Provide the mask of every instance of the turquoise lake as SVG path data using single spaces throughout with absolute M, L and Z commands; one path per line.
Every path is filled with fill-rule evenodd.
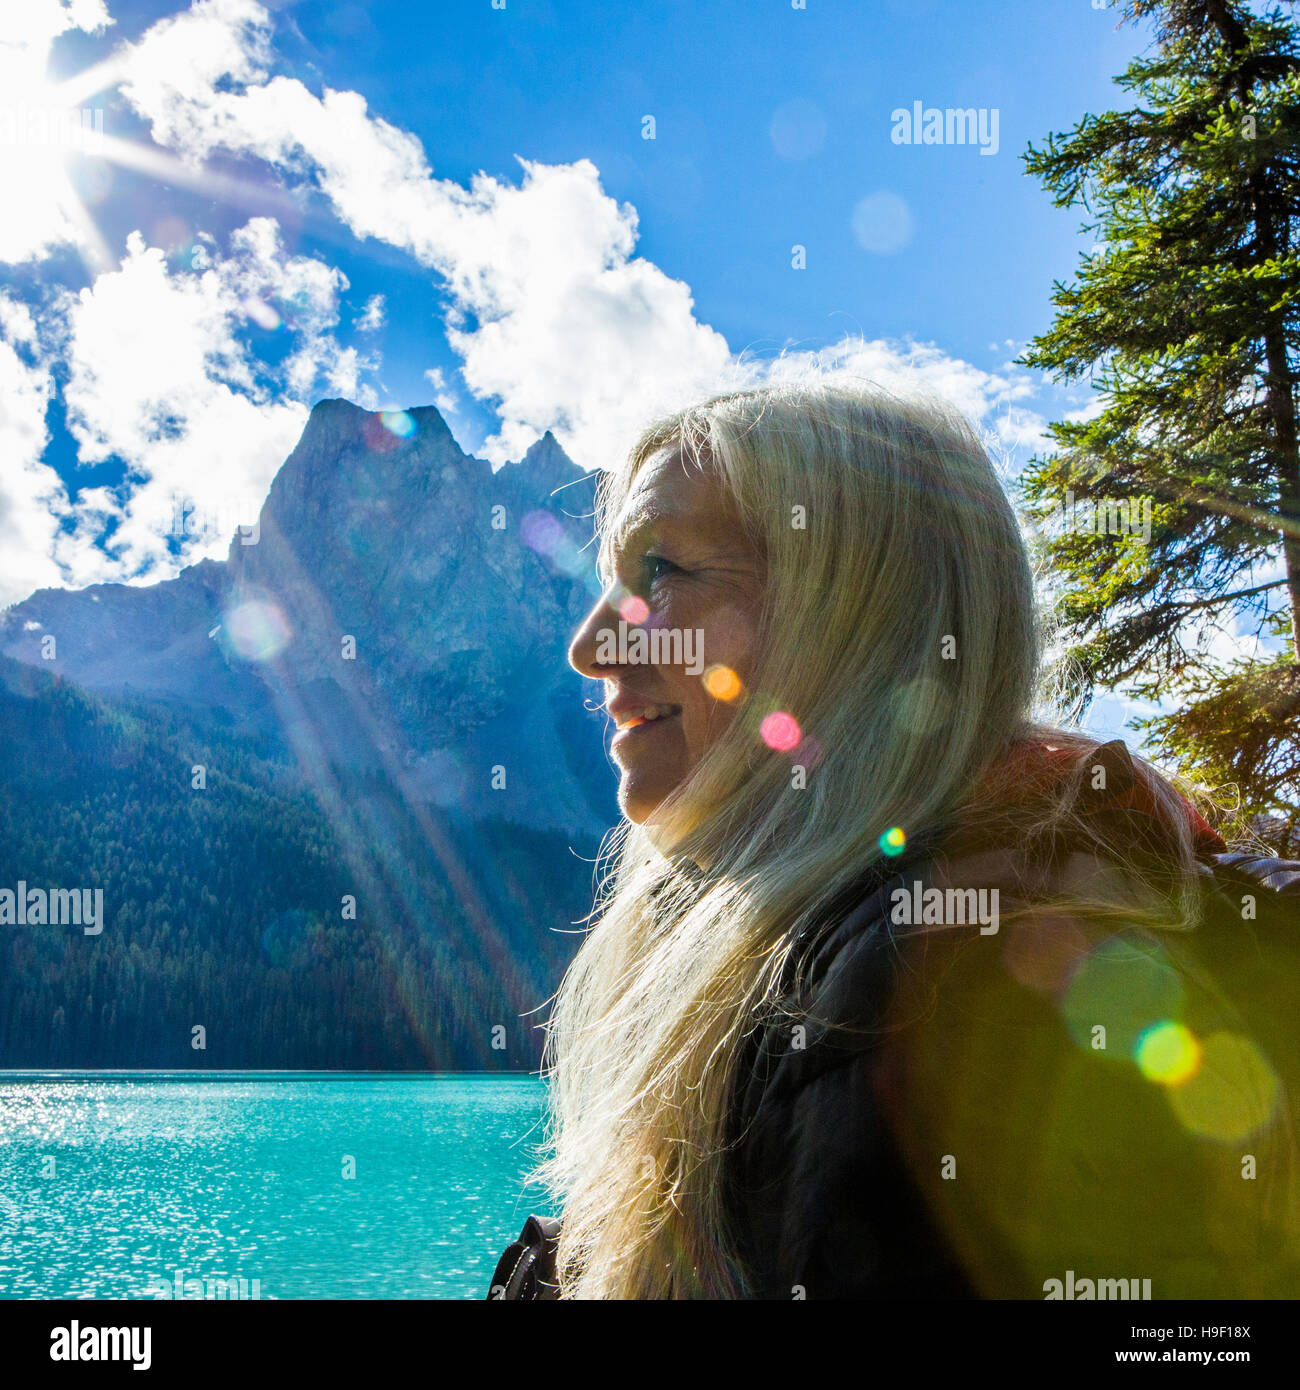
M 531 1212 L 551 1209 L 524 1181 L 540 1137 L 544 1083 L 528 1075 L 300 1073 L 71 1073 L 0 1072 L 0 1298 L 150 1298 L 184 1280 L 245 1280 L 264 1299 L 361 1298 L 483 1298 L 497 1257 Z

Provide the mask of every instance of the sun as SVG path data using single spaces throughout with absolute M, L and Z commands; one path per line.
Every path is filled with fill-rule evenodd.
M 19 264 L 36 260 L 62 246 L 74 248 L 92 276 L 116 268 L 116 261 L 87 206 L 101 203 L 112 180 L 111 168 L 129 170 L 166 184 L 195 189 L 207 197 L 242 204 L 266 194 L 263 187 L 183 161 L 164 150 L 105 130 L 104 99 L 127 75 L 126 57 L 121 51 L 61 81 L 46 77 L 47 46 L 26 47 L 0 42 L 0 205 L 0 263 Z
M 52 247 L 70 242 L 93 254 L 101 242 L 70 174 L 76 158 L 101 154 L 103 141 L 103 110 L 81 105 L 84 98 L 102 87 L 100 72 L 93 70 L 63 82 L 51 82 L 44 76 L 44 64 L 22 49 L 0 46 L 0 194 L 7 210 L 0 222 L 0 260 L 15 262 L 31 259 Z
M 0 67 L 0 264 L 23 265 L 67 247 L 80 256 L 91 279 L 118 267 L 93 214 L 115 189 L 118 170 L 238 206 L 267 202 L 266 186 L 177 157 L 148 139 L 131 138 L 110 128 L 125 114 L 130 125 L 129 103 L 110 105 L 108 123 L 104 104 L 130 75 L 130 50 L 126 45 L 74 75 L 52 80 L 47 74 L 53 40 L 70 26 L 94 33 L 112 23 L 102 0 L 75 0 L 81 16 L 51 31 L 49 14 L 32 0 L 0 0 Z M 280 199 L 297 212 L 287 194 Z

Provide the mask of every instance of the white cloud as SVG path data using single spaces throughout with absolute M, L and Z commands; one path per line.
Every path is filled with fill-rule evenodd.
M 0 21 L 0 43 L 19 47 L 44 58 L 53 39 L 72 29 L 95 32 L 113 23 L 103 0 L 24 0 L 6 6 Z
M 424 376 L 435 389 L 434 402 L 439 411 L 445 415 L 459 413 L 459 405 L 454 392 L 448 384 L 442 368 L 432 368 L 425 371 Z
M 637 212 L 606 194 L 590 160 L 552 167 L 522 159 L 518 185 L 480 173 L 467 187 L 434 176 L 418 139 L 370 113 L 360 93 L 325 89 L 319 97 L 297 80 L 274 75 L 271 18 L 255 0 L 199 0 L 189 11 L 157 23 L 121 55 L 122 90 L 162 144 L 195 166 L 216 150 L 261 158 L 289 182 L 318 188 L 353 234 L 401 247 L 446 282 L 449 343 L 460 356 L 463 387 L 496 409 L 500 426 L 480 451 L 494 462 L 519 457 L 549 427 L 578 462 L 594 467 L 620 455 L 648 417 L 710 392 L 818 370 L 848 372 L 899 390 L 927 389 L 951 401 L 982 426 L 995 453 L 1016 451 L 1042 427 L 1024 403 L 1033 393 L 1032 377 L 1011 367 L 987 372 L 924 343 L 848 340 L 819 352 L 788 352 L 771 361 L 733 356 L 723 336 L 696 318 L 690 288 L 636 254 Z M 156 579 L 176 568 L 163 537 L 177 493 L 231 524 L 186 543 L 184 561 L 224 553 L 234 519 L 249 520 L 305 421 L 307 403 L 323 393 L 378 404 L 367 383 L 378 362 L 336 339 L 343 274 L 315 259 L 282 253 L 275 222 L 262 217 L 232 235 L 225 255 L 206 237 L 207 264 L 177 270 L 135 234 L 119 267 L 98 276 L 65 310 L 68 420 L 84 462 L 120 456 L 131 470 L 123 488 L 83 490 L 71 510 L 52 493 L 42 522 L 34 512 L 27 523 L 28 547 L 69 583 L 104 578 Z M 251 326 L 293 339 L 274 370 L 256 354 Z M 352 326 L 363 334 L 383 326 L 387 303 L 374 294 Z M 455 392 L 437 369 L 428 374 L 441 410 L 456 411 Z M 29 478 L 27 495 L 39 498 L 53 474 Z M 14 399 L 35 402 L 45 376 Z M 28 404 L 27 447 L 40 458 Z
M 27 307 L 0 293 L 0 459 L 5 464 L 0 474 L 0 552 L 5 558 L 0 574 L 0 608 L 20 599 L 36 587 L 59 585 L 63 579 L 51 556 L 60 516 L 67 504 L 66 494 L 55 470 L 41 460 L 48 438 L 46 411 L 53 389 L 52 377 L 40 351 L 34 322 Z
M 369 113 L 360 94 L 327 90 L 318 98 L 297 80 L 269 76 L 270 18 L 253 0 L 201 0 L 189 12 L 155 26 L 132 51 L 124 93 L 151 124 L 154 138 L 196 161 L 218 148 L 262 157 L 288 174 L 313 180 L 354 233 L 402 247 L 445 278 L 452 297 L 449 338 L 464 360 L 461 376 L 471 393 L 496 404 L 502 425 L 483 450 L 495 462 L 519 455 L 550 427 L 578 461 L 593 467 L 622 449 L 644 416 L 735 378 L 726 341 L 695 318 L 689 289 L 634 253 L 636 212 L 605 195 L 590 161 L 550 167 L 521 160 L 523 180 L 518 188 L 482 174 L 468 188 L 433 177 L 418 140 Z
M 935 345 L 911 341 L 850 339 L 816 352 L 784 354 L 773 363 L 769 375 L 778 381 L 810 370 L 841 372 L 872 381 L 897 393 L 924 392 L 942 397 L 973 421 L 981 421 L 996 410 L 1012 408 L 1035 393 L 1036 385 L 1027 373 L 1014 371 L 990 372 L 947 354 Z
M 936 396 L 957 408 L 977 429 L 1004 478 L 1012 477 L 1031 452 L 1047 440 L 1045 425 L 1041 417 L 1020 403 L 1034 397 L 1038 386 L 1029 373 L 1012 365 L 990 372 L 949 354 L 935 345 L 913 341 L 846 339 L 821 351 L 785 353 L 764 370 L 756 364 L 753 376 L 776 380 L 794 379 L 810 371 L 825 374 L 843 374 L 871 382 L 902 395 L 920 393 Z
M 274 473 L 293 446 L 307 417 L 307 402 L 323 394 L 342 394 L 371 403 L 361 375 L 375 364 L 338 344 L 331 331 L 337 323 L 339 293 L 348 283 L 339 271 L 309 257 L 283 255 L 275 221 L 258 217 L 231 235 L 228 254 L 206 251 L 197 270 L 171 270 L 163 253 L 134 232 L 119 270 L 102 275 L 66 307 L 68 382 L 64 393 L 69 425 L 84 464 L 120 457 L 131 471 L 124 498 L 99 490 L 78 496 L 77 527 L 60 557 L 81 576 L 102 568 L 102 577 L 158 578 L 175 568 L 166 540 L 180 497 L 192 498 L 198 517 L 212 519 L 212 526 L 184 540 L 184 562 L 225 555 L 235 524 L 254 520 Z M 249 319 L 265 329 L 281 323 L 294 345 L 275 373 L 254 356 L 241 334 Z M 104 553 L 87 556 L 80 551 L 112 521 L 118 523 Z
M 383 327 L 386 321 L 386 302 L 384 294 L 374 294 L 367 301 L 361 313 L 356 319 L 355 326 L 360 332 L 374 332 Z
M 59 569 L 61 585 L 76 589 L 99 583 L 127 581 L 134 577 L 138 582 L 169 577 L 170 570 L 145 569 L 133 576 L 130 567 L 142 562 L 131 544 L 130 526 L 122 532 L 120 548 L 105 549 L 103 541 L 110 529 L 125 519 L 122 502 L 112 489 L 102 486 L 95 488 L 83 487 L 65 513 L 65 523 L 55 536 L 50 556 Z
M 1063 419 L 1068 422 L 1075 423 L 1087 423 L 1103 414 L 1111 403 L 1108 397 L 1102 392 L 1097 392 L 1090 396 L 1082 407 L 1065 413 Z
M 325 89 L 319 98 L 296 80 L 272 75 L 271 18 L 254 0 L 199 0 L 190 11 L 154 26 L 131 52 L 124 92 L 151 126 L 154 138 L 195 162 L 220 149 L 262 158 L 290 178 L 317 186 L 352 231 L 405 249 L 445 279 L 450 296 L 448 339 L 463 360 L 461 379 L 473 395 L 494 405 L 501 425 L 481 451 L 495 462 L 518 457 L 549 427 L 578 462 L 593 467 L 619 455 L 648 417 L 711 391 L 760 381 L 769 367 L 754 361 L 737 362 L 722 335 L 696 319 L 690 288 L 635 254 L 637 211 L 607 195 L 590 160 L 552 167 L 522 159 L 518 187 L 481 173 L 468 187 L 434 177 L 418 139 L 369 113 L 362 95 Z M 985 425 L 991 441 L 1004 452 L 1038 436 L 1041 420 L 1011 406 L 1033 393 L 1028 373 L 987 373 L 925 345 L 854 341 L 817 355 L 884 382 L 938 391 Z M 774 374 L 807 368 L 808 354 L 790 354 L 771 367 Z

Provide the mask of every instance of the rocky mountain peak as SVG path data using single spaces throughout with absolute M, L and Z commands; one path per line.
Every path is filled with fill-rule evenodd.
M 570 824 L 587 816 L 591 796 L 574 772 L 600 756 L 599 724 L 582 713 L 582 684 L 563 660 L 568 638 L 591 600 L 590 547 L 594 479 L 573 464 L 549 430 L 519 461 L 498 470 L 462 451 L 436 407 L 373 413 L 342 399 L 317 403 L 300 438 L 268 489 L 255 542 L 236 534 L 225 562 L 204 561 L 172 580 L 149 586 L 104 585 L 80 592 L 41 590 L 0 617 L 0 652 L 102 692 L 218 711 L 228 725 L 276 729 L 299 756 L 430 769 L 430 794 L 453 788 L 463 807 L 492 805 L 478 793 L 479 763 L 533 765 L 551 782 L 505 807 L 529 823 Z M 39 638 L 54 633 L 58 659 L 43 660 Z

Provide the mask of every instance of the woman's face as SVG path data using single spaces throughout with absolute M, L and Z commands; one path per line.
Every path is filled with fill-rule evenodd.
M 704 673 L 725 666 L 748 689 L 760 608 L 762 579 L 760 561 L 742 534 L 740 523 L 710 472 L 684 462 L 674 447 L 653 456 L 640 470 L 613 532 L 623 538 L 614 557 L 614 579 L 574 636 L 568 657 L 581 674 L 604 681 L 606 707 L 618 728 L 610 748 L 621 772 L 619 803 L 629 821 L 650 823 L 658 806 L 682 782 L 735 716 L 737 704 L 708 693 Z M 713 686 L 727 694 L 725 677 L 714 675 Z

